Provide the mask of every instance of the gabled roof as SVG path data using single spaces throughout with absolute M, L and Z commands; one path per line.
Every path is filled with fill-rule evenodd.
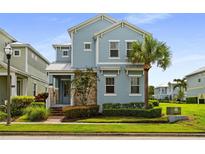
M 204 72 L 205 72 L 205 67 L 202 67 L 198 69 L 187 75 L 185 77 L 191 76 L 197 74 Z
M 48 64 L 50 64 L 50 62 L 41 54 L 34 48 L 29 44 L 25 43 L 17 42 L 13 42 L 15 43 L 11 43 L 11 46 L 16 47 L 28 47 L 29 48 L 40 57 Z
M 112 23 L 114 23 L 112 24 L 119 22 L 115 19 L 114 19 L 111 17 L 105 14 L 100 14 L 83 22 L 79 24 L 68 29 L 69 34 L 71 34 L 72 31 L 77 30 L 78 30 L 83 27 L 93 23 L 101 19 L 104 19 Z
M 0 27 L 0 32 L 10 39 L 14 42 L 18 41 L 14 38 L 14 37 L 9 34 L 4 30 L 1 28 Z
M 96 36 L 104 34 L 113 30 L 118 27 L 122 26 L 126 26 L 131 29 L 142 34 L 151 35 L 152 35 L 152 34 L 146 31 L 145 31 L 142 29 L 132 24 L 125 21 L 121 21 L 121 22 L 116 23 L 111 26 L 100 31 L 94 34 L 94 37 L 96 37 Z

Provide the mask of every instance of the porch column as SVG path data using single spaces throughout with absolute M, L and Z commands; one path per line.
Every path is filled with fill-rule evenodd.
M 28 79 L 23 79 L 23 95 L 27 96 L 28 90 Z
M 17 78 L 15 74 L 16 73 L 12 73 L 11 76 L 11 96 L 16 96 L 16 91 L 17 93 L 16 87 L 17 89 Z
M 74 94 L 73 85 L 71 83 L 71 106 L 74 106 Z M 71 75 L 71 82 L 74 78 L 74 75 Z

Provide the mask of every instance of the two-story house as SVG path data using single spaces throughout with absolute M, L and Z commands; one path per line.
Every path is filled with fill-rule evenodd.
M 90 101 L 100 105 L 111 102 L 114 103 L 143 102 L 144 100 L 144 85 L 143 64 L 133 64 L 129 62 L 127 56 L 131 50 L 131 45 L 133 41 L 143 41 L 144 35 L 151 35 L 151 34 L 125 21 L 119 21 L 111 17 L 104 14 L 100 14 L 69 29 L 68 32 L 71 39 L 71 44 L 57 44 L 53 45 L 56 51 L 56 61 L 48 66 L 46 69 L 49 75 L 50 93 L 49 102 L 48 106 L 65 105 L 75 105 L 77 102 L 76 96 L 73 96 L 71 88 L 71 81 L 75 76 L 74 72 L 76 69 L 80 70 L 84 70 L 92 67 L 99 79 L 97 83 L 96 92 L 93 92 Z
M 187 77 L 185 77 L 187 81 L 187 98 L 191 97 L 192 98 L 196 98 L 194 99 L 198 102 L 196 103 L 205 103 L 205 67 L 201 67 L 203 68 L 200 68 L 185 76 Z
M 11 57 L 11 96 L 22 95 L 27 95 L 34 96 L 38 94 L 39 93 L 47 91 L 48 86 L 47 75 L 47 74 L 45 70 L 48 65 L 49 65 L 49 61 L 45 58 L 35 49 L 29 44 L 23 43 L 18 42 L 15 38 L 8 34 L 5 30 L 1 29 L 0 30 L 0 104 L 4 103 L 6 99 L 7 93 L 7 86 L 6 82 L 7 78 L 7 59 L 4 50 L 6 44 L 10 44 L 13 50 L 13 54 Z
M 179 89 L 177 86 L 175 89 L 175 87 L 177 83 L 175 82 L 170 82 L 167 84 L 162 84 L 154 88 L 154 98 L 160 100 L 172 100 L 176 99 L 177 94 L 178 96 Z

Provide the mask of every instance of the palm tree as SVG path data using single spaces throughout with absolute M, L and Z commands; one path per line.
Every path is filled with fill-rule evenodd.
M 164 71 L 171 63 L 171 53 L 169 48 L 166 44 L 165 42 L 161 42 L 153 38 L 152 36 L 148 35 L 146 36 L 145 37 L 143 41 L 141 41 L 133 42 L 132 46 L 132 50 L 128 56 L 128 61 L 129 61 L 134 64 L 135 63 L 143 63 L 144 75 L 144 98 L 145 108 L 148 108 L 148 72 L 150 68 L 151 68 L 153 64 L 157 64 L 157 66 L 162 68 Z
M 177 82 L 175 83 L 177 84 L 173 87 L 174 91 L 176 88 L 179 88 L 178 97 L 177 95 L 178 99 L 181 99 L 179 100 L 183 99 L 184 95 L 184 90 L 188 89 L 187 88 L 187 86 L 186 79 L 184 78 L 182 79 L 174 79 L 173 81 Z

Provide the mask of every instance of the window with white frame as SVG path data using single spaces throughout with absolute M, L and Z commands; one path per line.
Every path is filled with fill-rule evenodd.
M 62 50 L 62 57 L 68 57 L 69 55 L 68 50 Z
M 37 86 L 35 82 L 33 85 L 33 96 L 36 96 L 37 92 Z
M 21 55 L 20 51 L 21 50 L 14 50 L 14 57 L 20 57 L 20 53 Z
M 91 51 L 91 42 L 84 42 L 84 51 Z
M 115 78 L 113 77 L 106 77 L 106 94 L 114 94 L 115 92 L 115 80 L 114 82 Z
M 127 57 L 129 57 L 129 55 L 132 50 L 132 43 L 134 42 L 130 41 L 127 41 L 126 44 L 126 49 Z
M 140 92 L 140 78 L 138 77 L 130 77 L 131 85 L 131 94 L 139 94 Z
M 110 54 L 110 58 L 118 58 L 119 56 L 119 41 L 110 41 L 109 44 L 110 42 L 109 46 Z

